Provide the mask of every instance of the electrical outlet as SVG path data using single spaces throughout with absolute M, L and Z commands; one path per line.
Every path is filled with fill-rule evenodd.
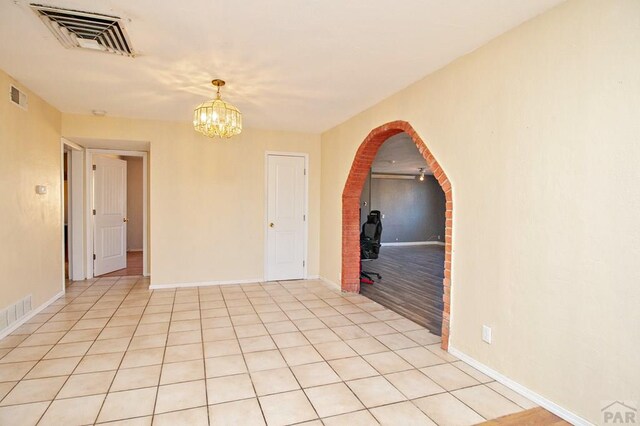
M 485 325 L 483 325 L 482 330 L 482 340 L 487 343 L 490 344 L 491 344 L 492 340 L 492 329 L 489 327 Z

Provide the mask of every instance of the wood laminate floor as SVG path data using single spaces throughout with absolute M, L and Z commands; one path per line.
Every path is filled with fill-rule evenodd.
M 424 245 L 420 246 L 382 246 L 378 259 L 363 264 L 363 270 L 377 272 L 382 276 L 382 280 L 376 280 L 374 285 L 361 284 L 361 294 L 425 327 L 433 334 L 441 335 L 443 300 L 444 256 L 444 247 L 437 245 Z
M 99 277 L 108 277 L 131 276 L 138 276 L 143 274 L 143 251 L 136 251 L 134 252 L 127 252 L 127 267 L 123 269 L 102 275 Z
M 541 407 L 538 407 L 517 413 L 508 415 L 482 423 L 483 426 L 496 426 L 500 425 L 504 426 L 509 425 L 553 425 L 560 426 L 571 425 L 559 417 Z

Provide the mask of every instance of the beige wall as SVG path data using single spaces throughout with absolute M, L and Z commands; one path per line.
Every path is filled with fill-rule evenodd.
M 393 120 L 407 120 L 426 142 L 453 184 L 454 203 L 451 345 L 528 388 L 590 420 L 598 421 L 603 400 L 640 399 L 640 308 L 640 270 L 637 265 L 640 252 L 640 4 L 637 0 L 569 1 L 511 31 L 322 135 L 322 159 L 321 276 L 339 282 L 341 243 L 341 193 L 357 147 L 373 128 Z M 483 323 L 493 327 L 493 345 L 480 341 Z
M 640 289 L 639 254 L 640 159 L 640 22 L 640 4 L 637 0 L 589 1 L 572 0 L 508 33 L 322 135 L 322 162 L 319 135 L 248 129 L 232 140 L 212 140 L 197 135 L 189 124 L 70 115 L 61 114 L 28 91 L 30 104 L 27 112 L 0 100 L 0 214 L 0 308 L 32 292 L 36 307 L 60 290 L 62 278 L 60 176 L 60 136 L 150 142 L 150 246 L 152 282 L 157 285 L 262 278 L 264 261 L 264 151 L 269 150 L 306 152 L 310 154 L 309 275 L 318 273 L 337 283 L 340 270 L 340 197 L 355 149 L 373 127 L 396 119 L 408 120 L 428 144 L 454 185 L 454 211 L 451 345 L 547 398 L 592 421 L 597 421 L 602 400 L 640 399 L 637 355 L 640 348 Z M 482 323 L 493 327 L 493 345 L 486 345 L 479 339 Z M 47 184 L 48 195 L 35 195 L 36 184 Z M 11 78 L 0 71 L 0 87 L 7 87 Z
M 0 98 L 0 309 L 32 293 L 32 307 L 36 308 L 63 289 L 62 246 L 61 174 L 60 113 L 16 81 L 0 70 L 0 87 L 3 94 Z M 28 95 L 28 111 L 24 110 L 10 103 L 6 94 L 11 82 Z M 47 185 L 47 195 L 36 195 L 35 185 Z
M 309 153 L 309 254 L 308 273 L 313 276 L 319 274 L 320 136 L 311 134 L 247 129 L 239 136 L 229 140 L 210 139 L 197 134 L 189 123 L 166 122 L 72 115 L 63 115 L 63 135 L 73 140 L 79 138 L 143 141 L 150 142 L 150 248 L 152 285 L 262 279 L 264 275 L 265 150 Z
M 143 159 L 140 157 L 123 157 L 127 162 L 127 216 L 128 220 L 127 227 L 127 251 L 139 251 L 143 249 Z

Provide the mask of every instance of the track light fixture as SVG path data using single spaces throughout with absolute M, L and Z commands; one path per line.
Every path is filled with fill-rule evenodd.
M 420 181 L 424 181 L 425 179 L 425 168 L 420 168 L 419 171 L 420 172 L 419 179 Z

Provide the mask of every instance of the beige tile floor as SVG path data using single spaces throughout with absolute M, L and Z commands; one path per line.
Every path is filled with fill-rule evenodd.
M 150 291 L 148 280 L 141 277 L 115 277 L 71 283 L 64 296 L 0 342 L 0 425 L 85 425 L 89 424 L 148 425 L 281 425 L 293 424 L 326 425 L 461 425 L 474 423 L 531 408 L 534 404 L 438 348 L 440 339 L 418 325 L 360 295 L 342 294 L 318 281 L 303 281 Z

